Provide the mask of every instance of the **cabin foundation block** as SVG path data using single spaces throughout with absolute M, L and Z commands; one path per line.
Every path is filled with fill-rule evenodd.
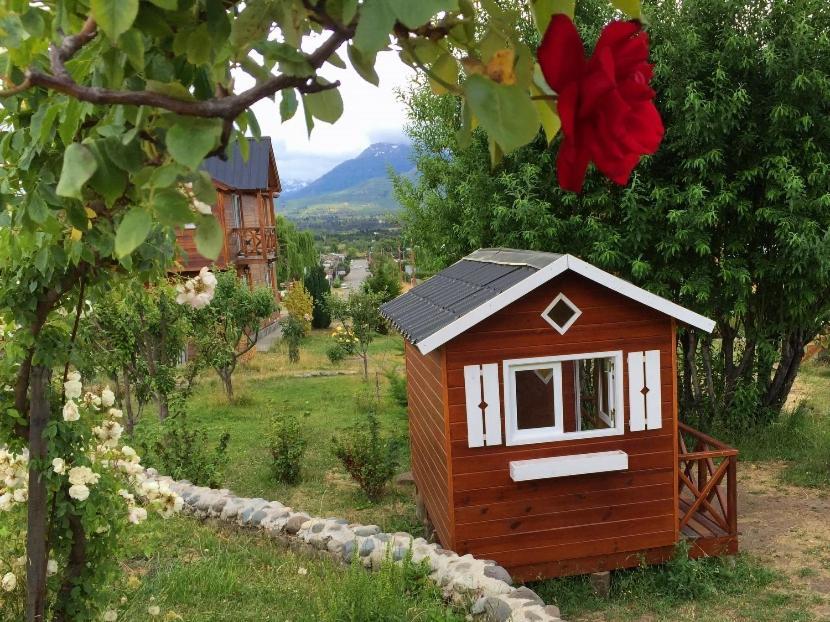
M 603 598 L 607 598 L 610 596 L 611 584 L 611 575 L 610 571 L 605 571 L 603 572 L 591 573 L 589 580 L 591 586 L 594 593 Z

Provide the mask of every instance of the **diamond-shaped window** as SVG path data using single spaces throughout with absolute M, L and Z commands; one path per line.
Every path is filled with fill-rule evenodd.
M 553 326 L 560 334 L 564 334 L 582 313 L 563 293 L 559 293 L 542 314 L 543 319 Z

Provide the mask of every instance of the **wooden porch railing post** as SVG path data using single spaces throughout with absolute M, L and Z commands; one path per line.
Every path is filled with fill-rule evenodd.
M 729 462 L 727 477 L 727 492 L 728 522 L 731 534 L 737 534 L 737 457 L 733 455 L 728 458 Z

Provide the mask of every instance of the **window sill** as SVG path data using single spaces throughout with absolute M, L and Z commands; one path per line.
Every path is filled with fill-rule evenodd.
M 567 432 L 562 432 L 554 428 L 542 429 L 535 431 L 525 431 L 513 432 L 508 435 L 506 442 L 507 446 L 534 444 L 585 439 L 623 435 L 625 431 L 616 427 L 604 429 Z
M 625 470 L 628 468 L 628 454 L 622 451 L 608 451 L 595 453 L 579 454 L 510 462 L 510 471 L 511 479 L 516 482 L 559 477 Z

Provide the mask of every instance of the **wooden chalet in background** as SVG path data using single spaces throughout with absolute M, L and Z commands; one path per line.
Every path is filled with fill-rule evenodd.
M 195 229 L 186 227 L 177 233 L 177 240 L 185 255 L 181 261 L 181 273 L 195 273 L 204 266 L 214 265 L 219 269 L 235 268 L 251 287 L 268 286 L 278 299 L 278 285 L 276 281 L 275 263 L 279 254 L 279 246 L 275 223 L 275 201 L 282 189 L 270 138 L 264 137 L 258 141 L 249 137 L 249 156 L 247 162 L 243 159 L 238 145 L 234 145 L 233 152 L 226 161 L 214 156 L 204 162 L 203 169 L 210 174 L 216 187 L 218 198 L 213 210 L 225 234 L 223 248 L 216 261 L 210 261 L 197 253 L 194 239 Z
M 678 324 L 710 333 L 715 322 L 569 255 L 506 249 L 485 249 L 474 252 L 381 308 L 381 313 L 405 336 L 412 467 L 418 493 L 443 547 L 497 561 L 521 580 L 607 570 L 669 560 L 681 538 L 689 539 L 693 555 L 737 552 L 736 451 L 678 421 L 676 335 Z

